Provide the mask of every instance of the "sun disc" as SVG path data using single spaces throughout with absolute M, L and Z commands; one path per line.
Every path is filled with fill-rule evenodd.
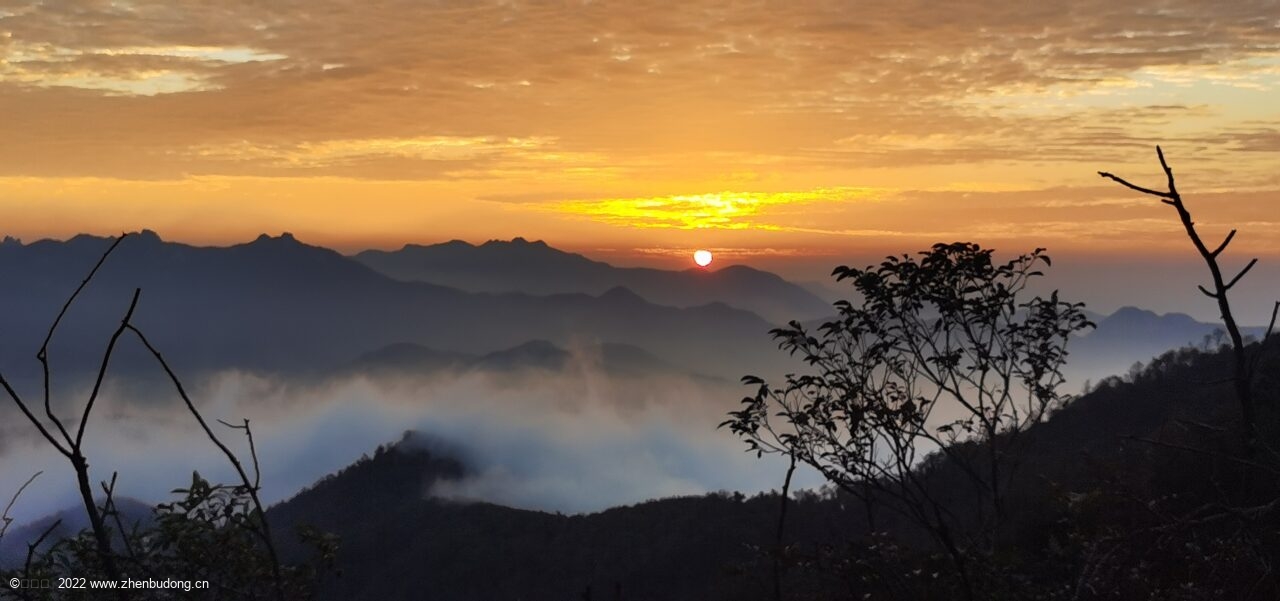
M 707 250 L 697 250 L 694 254 L 694 260 L 697 265 L 704 267 L 708 266 L 713 261 L 713 256 L 711 252 Z

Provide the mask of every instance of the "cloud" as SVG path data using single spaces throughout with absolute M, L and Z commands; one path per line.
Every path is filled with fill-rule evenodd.
M 836 151 L 854 141 L 868 153 L 931 162 L 915 148 L 998 124 L 1019 144 L 1005 152 L 980 152 L 990 144 L 950 145 L 950 155 L 988 161 L 1013 157 L 1032 140 L 1014 135 L 1023 119 L 979 112 L 966 102 L 1013 93 L 1081 93 L 1147 75 L 1170 85 L 1213 78 L 1266 87 L 1275 84 L 1280 37 L 1267 2 L 1217 3 L 1183 1 L 1150 5 L 1103 2 L 1054 2 L 1022 7 L 980 0 L 940 12 L 928 1 L 863 6 L 855 17 L 842 2 L 811 1 L 776 5 L 759 4 L 604 2 L 557 8 L 510 3 L 399 3 L 375 7 L 333 0 L 310 3 L 221 3 L 215 8 L 192 2 L 66 0 L 6 8 L 0 27 L 6 59 L 0 69 L 0 107 L 38 114 L 59 109 L 23 103 L 30 98 L 55 98 L 130 129 L 134 152 L 179 154 L 184 160 L 153 168 L 177 176 L 220 154 L 236 154 L 242 160 L 216 163 L 221 174 L 234 174 L 256 162 L 288 170 L 287 159 L 253 150 L 371 141 L 365 152 L 376 153 L 390 141 L 443 137 L 514 139 L 557 138 L 560 151 L 636 158 L 661 156 L 674 149 L 783 154 L 803 163 L 807 151 Z M 116 127 L 84 127 L 74 118 L 41 136 L 100 144 Z M 1098 147 L 1083 140 L 1072 148 Z
M 264 499 L 275 503 L 412 430 L 461 459 L 471 472 L 468 477 L 425 492 L 460 500 L 481 500 L 546 511 L 584 512 L 666 496 L 725 490 L 758 491 L 776 487 L 781 467 L 756 460 L 732 434 L 715 427 L 741 396 L 741 386 L 676 376 L 643 378 L 610 377 L 591 368 L 590 358 L 581 358 L 579 368 L 561 373 L 529 373 L 501 378 L 478 375 L 439 379 L 398 378 L 373 381 L 359 377 L 323 385 L 287 383 L 241 373 L 224 373 L 190 388 L 203 413 L 226 443 L 245 458 L 248 451 L 242 433 L 216 425 L 214 418 L 235 423 L 250 418 L 263 471 Z M 85 440 L 95 480 L 119 471 L 119 494 L 154 503 L 163 500 L 195 470 L 215 481 L 230 482 L 235 474 L 172 396 L 151 388 L 152 397 L 139 404 L 130 395 L 111 390 L 101 401 Z M 20 521 L 36 518 L 55 508 L 76 506 L 77 495 L 70 466 L 15 419 L 0 440 L 0 491 L 13 490 L 38 469 L 46 474 L 28 489 L 14 510 Z

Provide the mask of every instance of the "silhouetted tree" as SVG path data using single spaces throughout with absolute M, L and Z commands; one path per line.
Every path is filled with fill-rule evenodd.
M 1006 513 L 1005 492 L 1016 471 L 1020 434 L 1064 399 L 1058 392 L 1069 337 L 1090 325 L 1079 305 L 1060 301 L 1055 290 L 1048 298 L 1022 296 L 1040 264 L 1051 264 L 1042 248 L 1000 264 L 988 250 L 971 243 L 938 244 L 916 258 L 905 255 L 862 269 L 839 267 L 832 273 L 840 280 L 851 280 L 858 300 L 836 302 L 839 315 L 811 333 L 797 321 L 771 332 L 783 350 L 802 357 L 812 372 L 787 375 L 785 384 L 777 388 L 752 375 L 742 380 L 759 388 L 723 425 L 745 439 L 752 451 L 788 455 L 819 470 L 831 482 L 865 502 L 872 517 L 874 506 L 888 507 L 923 528 L 950 557 L 965 595 L 974 598 L 969 560 L 992 553 L 996 531 Z M 943 501 L 932 477 L 943 462 L 959 469 L 943 471 L 962 474 L 975 500 L 966 505 Z
M 234 576 L 221 579 L 220 597 L 258 598 L 264 588 L 279 601 L 310 596 L 306 584 L 316 573 L 311 569 L 282 569 L 260 494 L 261 487 L 257 453 L 248 420 L 237 426 L 223 422 L 225 426 L 245 432 L 253 464 L 252 478 L 236 454 L 216 435 L 188 395 L 180 379 L 142 331 L 131 322 L 142 292 L 136 288 L 121 322 L 111 336 L 98 366 L 96 377 L 73 435 L 52 409 L 49 346 L 65 314 L 128 233 L 115 240 L 64 304 L 52 323 L 36 356 L 42 367 L 44 420 L 37 416 L 1 373 L 0 386 L 42 437 L 72 465 L 89 524 L 88 532 L 59 542 L 37 557 L 36 550 L 59 524 L 55 522 L 35 543 L 31 543 L 22 576 L 60 574 L 80 577 L 95 575 L 118 581 L 127 574 L 120 568 L 122 559 L 138 574 L 171 576 L 177 573 Z M 157 506 L 157 525 L 145 530 L 126 530 L 114 502 L 116 475 L 100 485 L 104 494 L 101 506 L 95 501 L 84 444 L 85 433 L 117 345 L 126 333 L 137 338 L 165 372 L 187 409 L 205 434 L 234 468 L 240 481 L 233 485 L 213 485 L 194 474 L 191 488 L 174 490 L 186 496 L 181 501 Z M 306 537 L 319 548 L 322 563 L 332 558 L 333 541 L 311 532 Z M 113 535 L 107 520 L 113 520 L 125 555 L 123 559 L 113 546 Z M 260 585 L 257 590 L 237 590 L 231 581 L 239 579 L 238 586 Z M 114 593 L 117 599 L 131 598 L 130 592 L 118 588 Z M 39 595 L 41 591 L 16 591 L 23 598 Z M 5 508 L 4 527 L 11 521 Z M 162 569 L 182 566 L 183 570 Z
M 1161 148 L 1157 146 L 1157 156 L 1166 177 L 1167 190 L 1161 191 L 1136 185 L 1108 172 L 1097 172 L 1101 177 L 1113 180 L 1133 190 L 1159 198 L 1161 202 L 1173 206 L 1189 238 L 1209 269 L 1213 286 L 1212 291 L 1202 286 L 1197 286 L 1201 292 L 1216 301 L 1233 349 L 1234 359 L 1233 383 L 1242 418 L 1242 435 L 1246 454 L 1252 454 L 1256 444 L 1257 430 L 1253 397 L 1253 374 L 1256 363 L 1248 357 L 1247 344 L 1233 315 L 1228 293 L 1256 264 L 1258 259 L 1253 257 L 1231 280 L 1227 280 L 1218 259 L 1236 235 L 1237 229 L 1232 229 L 1218 246 L 1210 250 L 1199 235 L 1192 217 L 1176 187 L 1174 175 L 1165 158 Z M 1265 336 L 1271 336 L 1280 306 L 1277 301 Z

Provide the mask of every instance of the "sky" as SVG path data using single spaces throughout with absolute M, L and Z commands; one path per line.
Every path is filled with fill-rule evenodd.
M 1280 3 L 1273 1 L 953 1 L 624 2 L 396 1 L 0 0 L 0 232 L 26 240 L 151 228 L 169 239 L 201 244 L 241 243 L 263 232 L 289 231 L 306 241 L 344 250 L 521 236 L 625 264 L 686 265 L 695 248 L 710 248 L 726 260 L 760 263 L 802 279 L 816 279 L 842 260 L 908 252 L 939 241 L 967 240 L 1015 252 L 1041 246 L 1076 260 L 1082 273 L 1113 264 L 1164 265 L 1195 258 L 1169 207 L 1096 176 L 1103 169 L 1155 188 L 1164 182 L 1153 148 L 1162 143 L 1198 224 L 1211 240 L 1240 227 L 1231 256 L 1280 263 Z

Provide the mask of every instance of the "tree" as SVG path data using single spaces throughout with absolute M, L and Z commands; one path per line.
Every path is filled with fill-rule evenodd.
M 1173 206 L 1189 238 L 1209 269 L 1213 287 L 1212 292 L 1203 286 L 1197 286 L 1201 292 L 1216 301 L 1228 335 L 1231 340 L 1234 360 L 1233 382 L 1242 418 L 1242 436 L 1246 455 L 1252 455 L 1257 441 L 1257 430 L 1253 396 L 1253 378 L 1256 361 L 1250 359 L 1246 341 L 1242 335 L 1231 308 L 1228 293 L 1256 264 L 1259 259 L 1253 258 L 1231 279 L 1227 280 L 1218 259 L 1235 237 L 1237 230 L 1232 229 L 1218 246 L 1211 251 L 1204 242 L 1196 229 L 1193 219 L 1176 187 L 1174 175 L 1165 158 L 1161 148 L 1157 146 L 1157 156 L 1166 177 L 1167 190 L 1161 191 L 1133 184 L 1111 173 L 1099 171 L 1099 176 L 1115 181 L 1133 190 L 1159 198 L 1161 202 Z M 1280 305 L 1276 302 L 1264 339 L 1270 336 L 1275 325 Z
M 73 433 L 52 409 L 49 345 L 67 311 L 115 249 L 129 234 L 116 239 L 62 306 L 36 355 L 43 371 L 43 419 L 35 414 L 19 392 L 0 373 L 0 386 L 48 444 L 67 459 L 73 469 L 90 528 L 78 537 L 60 541 L 37 558 L 35 551 L 57 526 L 56 522 L 35 544 L 29 545 L 28 561 L 21 572 L 25 580 L 35 574 L 83 577 L 99 576 L 118 581 L 127 575 L 180 573 L 159 568 L 178 565 L 220 575 L 225 583 L 238 578 L 242 584 L 256 584 L 258 589 L 239 591 L 226 587 L 216 593 L 220 597 L 259 598 L 265 593 L 280 601 L 311 596 L 307 583 L 315 578 L 315 566 L 283 568 L 261 498 L 258 459 L 248 419 L 239 426 L 222 422 L 227 427 L 244 431 L 252 459 L 253 477 L 235 453 L 218 437 L 190 398 L 178 376 L 151 341 L 132 322 L 142 291 L 135 288 L 129 307 L 108 342 L 98 367 L 96 378 Z M 116 476 L 100 484 L 105 497 L 101 505 L 95 500 L 84 443 L 85 432 L 118 344 L 127 333 L 138 340 L 164 371 L 184 405 L 204 433 L 233 467 L 239 480 L 235 485 L 210 484 L 195 474 L 191 488 L 173 491 L 185 495 L 183 500 L 157 507 L 157 525 L 144 531 L 126 529 L 113 502 Z M 304 537 L 318 548 L 322 564 L 333 557 L 333 540 L 308 532 Z M 114 596 L 123 600 L 132 596 L 127 590 L 117 589 Z M 11 522 L 5 509 L 0 536 Z M 30 591 L 18 591 L 22 599 L 37 594 Z M 123 556 L 114 546 L 117 540 L 125 548 Z M 114 535 L 109 520 L 116 522 Z M 134 571 L 122 569 L 122 563 Z
M 873 532 L 876 508 L 885 507 L 922 528 L 950 558 L 963 593 L 974 598 L 971 559 L 991 553 L 1006 509 L 1004 494 L 1016 470 L 1020 434 L 1065 399 L 1058 392 L 1069 337 L 1092 324 L 1084 316 L 1081 305 L 1060 301 L 1057 292 L 1024 300 L 1027 286 L 1051 261 L 1042 248 L 999 264 L 991 251 L 970 243 L 937 244 L 915 258 L 905 254 L 862 269 L 839 266 L 832 275 L 853 284 L 858 301 L 837 301 L 838 317 L 819 326 L 815 335 L 797 321 L 771 332 L 782 350 L 802 357 L 810 373 L 787 375 L 782 386 L 774 387 L 754 375 L 742 380 L 758 388 L 724 424 L 745 440 L 752 452 L 787 455 L 820 471 L 831 482 L 864 502 Z M 953 463 L 967 481 L 968 500 L 962 504 L 942 501 L 943 484 L 932 480 L 941 462 Z

